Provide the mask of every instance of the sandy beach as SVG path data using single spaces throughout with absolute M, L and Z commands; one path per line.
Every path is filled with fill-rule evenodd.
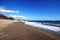
M 46 32 L 33 27 L 29 26 L 28 26 L 24 24 L 19 21 L 15 20 L 0 20 L 0 40 L 60 40 L 60 36 L 57 36 Z

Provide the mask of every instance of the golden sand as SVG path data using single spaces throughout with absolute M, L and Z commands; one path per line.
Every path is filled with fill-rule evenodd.
M 0 27 L 2 27 L 3 30 L 0 31 L 0 40 L 60 40 L 60 37 L 56 36 L 51 34 L 38 29 L 30 26 L 28 26 L 16 20 L 2 20 L 4 21 L 0 21 L 1 23 L 0 22 Z M 3 27 L 4 26 L 6 27 Z M 2 28 L 0 28 L 0 29 L 1 29 Z

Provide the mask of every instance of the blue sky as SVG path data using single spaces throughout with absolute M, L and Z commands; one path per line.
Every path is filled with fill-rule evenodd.
M 17 17 L 20 18 L 18 17 L 22 18 L 20 17 L 28 19 L 27 18 L 29 19 L 36 20 L 60 20 L 60 0 L 0 0 L 0 9 L 1 9 L 12 11 L 13 12 L 8 12 L 6 11 L 5 13 L 2 11 L 3 14 L 7 16 L 12 16 Z M 1 10 L 0 11 L 1 13 Z M 18 12 L 18 13 L 17 14 L 17 12 Z

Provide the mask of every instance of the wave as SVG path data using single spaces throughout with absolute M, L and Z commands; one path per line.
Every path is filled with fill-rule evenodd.
M 59 33 L 60 33 L 60 27 L 53 26 L 45 25 L 44 25 L 40 23 L 34 22 L 22 21 L 20 21 L 27 25 L 33 26 L 34 27 L 41 28 L 53 31 Z

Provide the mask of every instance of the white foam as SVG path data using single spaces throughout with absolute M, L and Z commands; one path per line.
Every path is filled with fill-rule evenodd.
M 38 27 L 50 30 L 60 33 L 60 27 L 56 27 L 47 25 L 44 25 L 40 23 L 32 22 L 23 21 L 24 23 L 31 26 Z

